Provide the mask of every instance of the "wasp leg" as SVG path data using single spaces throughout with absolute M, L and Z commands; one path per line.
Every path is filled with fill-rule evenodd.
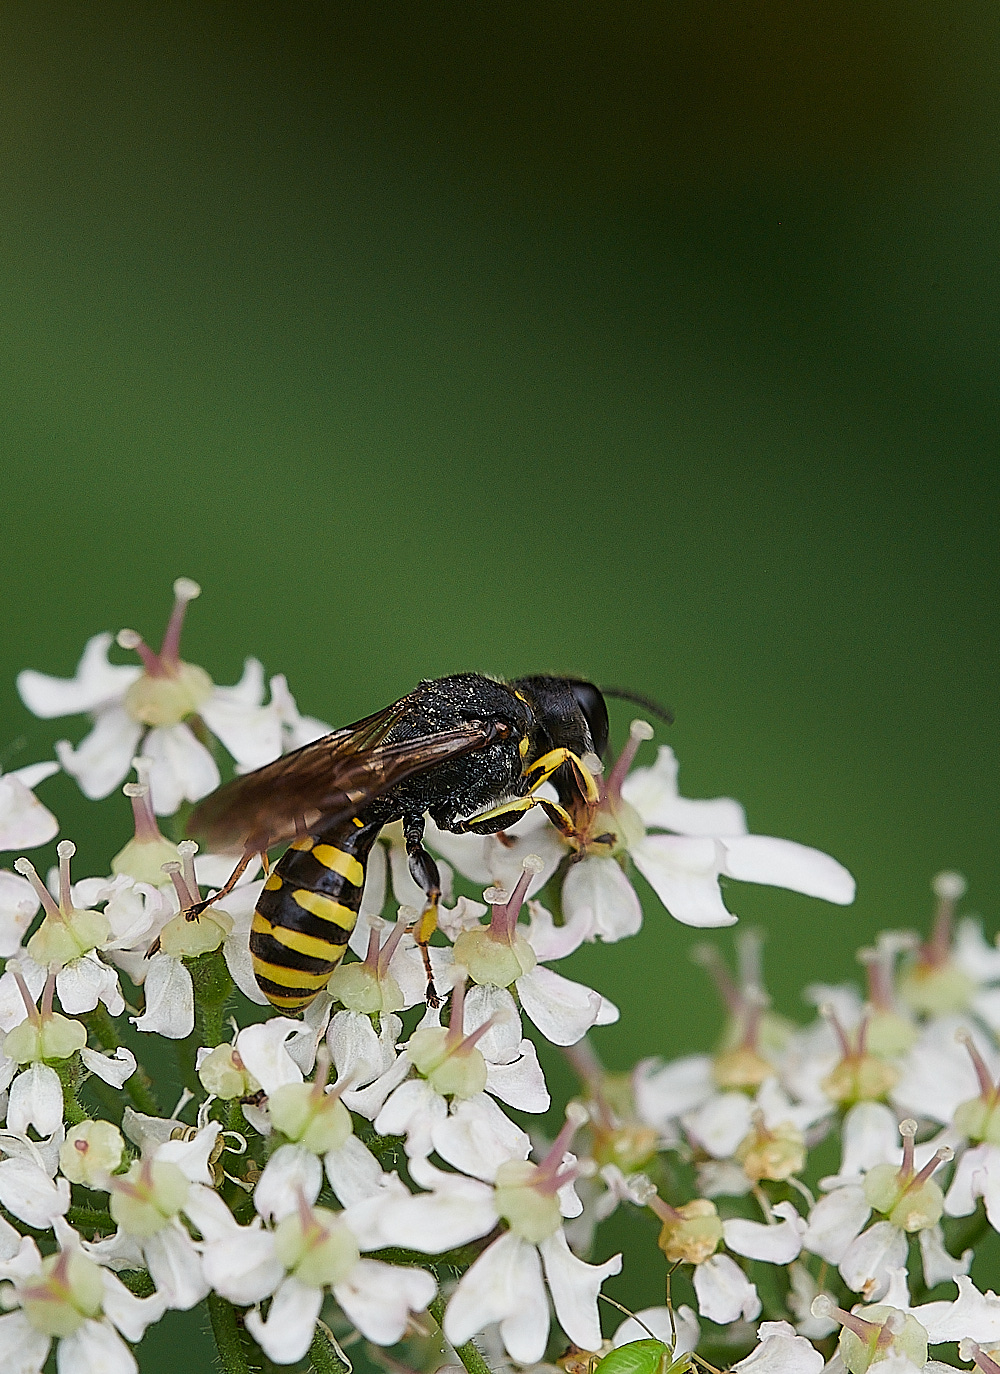
M 515 823 L 525 813 L 536 805 L 540 804 L 540 800 L 531 795 L 510 800 L 458 823 L 451 828 L 457 833 L 469 832 L 484 835 L 496 833 Z
M 427 980 L 426 1001 L 434 1009 L 441 1004 L 435 989 L 429 951 L 429 942 L 437 926 L 438 909 L 441 893 L 440 874 L 435 860 L 423 846 L 424 820 L 422 815 L 404 817 L 403 824 L 404 837 L 410 872 L 414 880 L 425 894 L 426 904 L 417 923 L 414 934 L 423 959 Z
M 257 851 L 245 851 L 222 888 L 211 897 L 196 903 L 184 910 L 185 918 L 190 921 L 196 920 L 208 907 L 231 893 L 253 858 L 257 856 Z
M 546 781 L 564 764 L 570 765 L 582 796 L 588 803 L 595 804 L 599 801 L 599 793 L 592 775 L 577 755 L 565 748 L 558 748 L 550 751 L 538 759 L 525 770 L 524 775 L 528 782 L 528 789 L 531 794 Z

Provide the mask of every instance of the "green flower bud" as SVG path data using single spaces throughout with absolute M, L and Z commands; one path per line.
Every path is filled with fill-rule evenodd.
M 199 666 L 180 661 L 168 675 L 152 676 L 145 673 L 132 684 L 125 693 L 124 702 L 125 708 L 134 720 L 153 727 L 177 725 L 188 716 L 196 713 L 204 702 L 211 696 L 214 686 L 209 674 Z
M 168 1161 L 146 1161 L 135 1161 L 123 1178 L 113 1180 L 110 1201 L 110 1212 L 113 1219 L 125 1232 L 138 1237 L 146 1237 L 156 1234 L 174 1217 L 187 1200 L 190 1184 L 178 1166 Z
M 124 1140 L 117 1127 L 111 1123 L 100 1120 L 89 1120 L 81 1123 L 70 1130 L 59 1152 L 60 1167 L 63 1174 L 70 1182 L 98 1188 L 103 1187 L 107 1179 L 120 1165 L 124 1149 Z
M 501 1164 L 497 1171 L 495 1181 L 495 1204 L 499 1216 L 507 1221 L 512 1231 L 530 1243 L 537 1244 L 554 1234 L 561 1224 L 561 1214 L 557 1195 L 547 1191 L 540 1191 L 533 1186 L 538 1174 L 538 1166 L 528 1161 L 513 1160 Z
M 942 964 L 932 965 L 918 962 L 903 973 L 899 985 L 899 993 L 903 1001 L 917 1013 L 935 1016 L 964 1011 L 970 1006 L 976 990 L 976 984 L 973 979 L 949 959 Z
M 316 1090 L 316 1085 L 307 1083 L 289 1083 L 279 1087 L 268 1098 L 269 1116 L 274 1127 L 289 1139 L 319 1156 L 341 1147 L 352 1133 L 353 1127 L 350 1114 L 338 1097 Z
M 110 921 L 102 912 L 72 909 L 58 918 L 47 915 L 26 946 L 27 953 L 44 967 L 63 966 L 107 942 L 111 933 Z
M 224 1100 L 228 1100 L 250 1096 L 260 1089 L 260 1084 L 246 1070 L 231 1044 L 222 1044 L 211 1050 L 203 1059 L 197 1073 L 206 1091 Z
M 325 1208 L 312 1208 L 308 1224 L 295 1212 L 280 1220 L 274 1234 L 276 1256 L 290 1274 L 304 1284 L 313 1287 L 333 1286 L 347 1278 L 359 1261 L 360 1255 L 355 1237 L 336 1214 Z
M 495 939 L 487 926 L 465 930 L 455 939 L 454 950 L 455 962 L 467 969 L 471 980 L 480 985 L 508 987 L 535 967 L 538 958 L 524 935 L 516 934 L 512 942 Z
M 792 1122 L 784 1122 L 771 1129 L 766 1128 L 760 1120 L 740 1143 L 734 1156 L 742 1166 L 747 1177 L 754 1182 L 766 1179 L 773 1181 L 783 1181 L 805 1168 L 806 1149 L 804 1135 Z
M 398 983 L 390 973 L 380 976 L 363 961 L 349 964 L 340 963 L 334 971 L 327 986 L 330 993 L 348 1010 L 367 1015 L 394 1013 L 405 1009 L 405 1000 Z
M 87 1033 L 83 1025 L 58 1013 L 52 1013 L 39 1022 L 27 1019 L 9 1032 L 4 1043 L 4 1055 L 18 1063 L 39 1062 L 50 1062 L 68 1059 L 86 1045 Z
M 407 1053 L 419 1073 L 429 1081 L 440 1095 L 468 1099 L 484 1090 L 487 1079 L 486 1061 L 476 1047 L 448 1051 L 448 1029 L 437 1027 L 423 1027 L 414 1032 L 407 1046 Z
M 101 1314 L 104 1288 L 101 1267 L 80 1252 L 63 1251 L 42 1259 L 40 1276 L 18 1288 L 18 1297 L 23 1311 L 33 1328 L 51 1337 L 65 1337 L 73 1334 L 85 1320 L 98 1318 Z
M 177 958 L 193 958 L 217 950 L 233 929 L 233 920 L 226 912 L 212 906 L 195 919 L 189 921 L 181 911 L 165 925 L 160 935 L 160 947 L 163 952 Z
M 838 1343 L 841 1357 L 850 1374 L 868 1374 L 868 1370 L 880 1361 L 893 1356 L 903 1356 L 920 1370 L 927 1362 L 927 1332 L 915 1318 L 890 1306 L 876 1305 L 858 1310 L 856 1315 L 873 1329 L 863 1337 L 844 1326 Z M 891 1341 L 885 1338 L 886 1327 L 891 1333 Z

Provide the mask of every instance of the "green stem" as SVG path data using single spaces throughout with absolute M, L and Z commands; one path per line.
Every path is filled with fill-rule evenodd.
M 242 1324 L 233 1305 L 212 1291 L 207 1299 L 212 1329 L 224 1374 L 251 1374 L 251 1367 L 242 1337 Z
M 462 1345 L 454 1347 L 457 1354 L 468 1374 L 492 1374 L 491 1368 L 474 1342 L 470 1340 Z M 443 1331 L 443 1325 L 445 1309 L 444 1299 L 439 1294 L 430 1304 L 428 1310 Z
M 78 1206 L 71 1206 L 66 1214 L 68 1222 L 77 1230 L 95 1233 L 113 1234 L 116 1229 L 108 1211 Z
M 342 1358 L 332 1335 L 323 1322 L 318 1321 L 309 1350 L 309 1356 L 312 1367 L 316 1374 L 351 1374 L 352 1366 Z
M 225 1035 L 225 1011 L 233 990 L 233 984 L 220 949 L 188 962 L 194 988 L 199 1046 L 213 1048 L 223 1042 Z
M 78 1099 L 79 1079 L 78 1070 L 72 1059 L 61 1060 L 56 1070 L 62 1086 L 65 1118 L 69 1125 L 77 1125 L 89 1119 L 89 1115 Z

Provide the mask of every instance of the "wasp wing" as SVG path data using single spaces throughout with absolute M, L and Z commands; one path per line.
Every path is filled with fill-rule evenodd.
M 400 702 L 384 711 L 324 737 L 224 785 L 194 809 L 188 823 L 188 832 L 199 835 L 213 852 L 261 852 L 309 830 L 321 818 L 332 820 L 357 814 L 372 800 L 405 780 L 449 760 L 483 748 L 504 737 L 508 727 L 496 722 L 471 722 L 459 728 L 388 744 L 383 739 L 402 714 Z

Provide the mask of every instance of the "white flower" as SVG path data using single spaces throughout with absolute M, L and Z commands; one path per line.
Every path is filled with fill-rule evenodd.
M 716 1254 L 695 1267 L 693 1278 L 700 1314 L 719 1324 L 725 1325 L 742 1319 L 751 1320 L 760 1313 L 761 1305 L 755 1285 L 749 1281 L 738 1265 L 726 1254 Z
M 44 719 L 87 712 L 94 717 L 94 727 L 77 748 L 62 740 L 55 746 L 60 763 L 91 800 L 108 796 L 124 778 L 139 747 L 151 763 L 152 798 L 157 814 L 171 815 L 184 800 L 196 801 L 218 787 L 221 778 L 213 756 L 188 723 L 200 719 L 221 741 L 242 770 L 256 768 L 279 756 L 285 743 L 308 731 L 311 724 L 298 716 L 282 678 L 278 698 L 265 707 L 263 669 L 256 659 L 247 659 L 241 681 L 228 689 L 215 686 L 204 670 L 179 658 L 179 641 L 186 605 L 201 593 L 196 583 L 181 577 L 174 583 L 175 603 L 159 654 L 150 649 L 133 630 L 120 631 L 118 643 L 139 653 L 143 666 L 119 666 L 108 663 L 111 634 L 97 634 L 88 641 L 73 679 L 59 679 L 27 669 L 18 676 L 18 689 L 26 706 Z
M 0 850 L 18 850 L 34 848 L 47 843 L 58 833 L 58 820 L 34 795 L 33 788 L 46 778 L 59 771 L 59 764 L 51 761 L 28 766 L 0 776 Z
M 818 1374 L 824 1364 L 823 1357 L 806 1338 L 796 1334 L 795 1329 L 786 1321 L 762 1322 L 758 1328 L 759 1345 L 747 1356 L 732 1367 L 741 1374 Z

